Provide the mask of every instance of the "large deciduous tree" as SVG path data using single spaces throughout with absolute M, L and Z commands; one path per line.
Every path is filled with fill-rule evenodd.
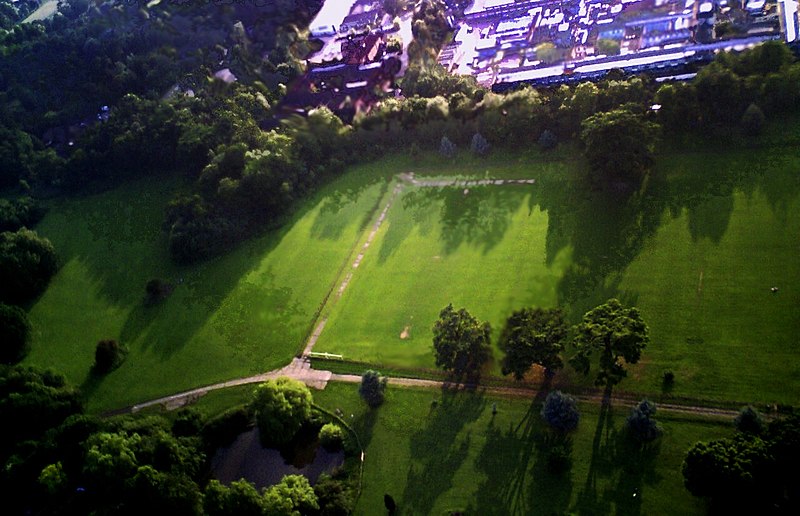
M 560 354 L 564 347 L 564 341 L 567 336 L 567 327 L 562 310 L 557 309 L 524 308 L 513 313 L 508 319 L 500 337 L 499 346 L 506 354 L 502 363 L 502 374 L 513 374 L 517 380 L 522 379 L 533 364 L 539 365 L 545 369 L 547 375 L 564 366 Z
M 311 417 L 312 396 L 307 386 L 301 382 L 286 377 L 282 377 L 262 383 L 255 389 L 253 405 L 262 440 L 274 444 L 284 444 L 291 440 L 304 423 Z
M 23 228 L 15 232 L 8 232 L 0 233 L 0 301 L 15 304 L 27 302 L 44 291 L 50 279 L 57 269 L 57 262 L 55 250 L 48 239 L 39 237 L 34 231 Z
M 623 183 L 631 186 L 638 187 L 652 164 L 658 132 L 658 125 L 648 121 L 641 115 L 622 109 L 616 109 L 611 111 L 598 113 L 585 119 L 582 124 L 581 139 L 585 147 L 585 155 L 589 163 L 593 179 L 599 183 Z
M 278 516 L 300 514 L 314 514 L 319 508 L 317 497 L 307 478 L 301 475 L 285 475 L 281 482 L 266 489 L 263 494 L 265 502 L 265 516 Z
M 598 369 L 595 384 L 610 387 L 620 382 L 627 374 L 624 363 L 633 364 L 638 362 L 644 349 L 649 342 L 649 330 L 636 308 L 624 308 L 617 299 L 610 299 L 605 303 L 593 309 L 585 314 L 581 323 L 577 325 L 574 343 L 578 352 L 570 361 L 577 371 L 587 375 L 590 371 L 593 355 L 599 355 Z
M 683 463 L 682 470 L 686 487 L 694 496 L 707 496 L 713 498 L 735 497 L 755 494 L 760 491 L 772 461 L 767 443 L 758 437 L 748 438 L 739 437 L 735 439 L 719 439 L 708 443 L 698 442 L 689 451 Z
M 437 366 L 458 376 L 478 374 L 482 366 L 490 358 L 490 335 L 491 329 L 489 323 L 480 321 L 463 308 L 456 311 L 450 303 L 440 312 L 439 317 L 433 328 L 433 344 Z

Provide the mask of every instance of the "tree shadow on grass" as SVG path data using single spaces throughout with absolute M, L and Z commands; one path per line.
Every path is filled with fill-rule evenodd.
M 220 292 L 215 285 L 207 284 L 200 275 L 188 278 L 170 298 L 157 305 L 142 303 L 131 311 L 121 331 L 120 340 L 129 343 L 141 340 L 143 349 L 153 351 L 167 359 L 179 350 L 213 316 L 212 328 L 223 340 L 227 350 L 233 355 L 249 360 L 258 360 L 258 352 L 263 352 L 262 342 L 279 342 L 293 335 L 301 335 L 304 328 L 303 317 L 304 313 L 292 289 L 277 285 L 274 274 L 269 269 L 246 283 L 239 282 L 234 296 L 230 291 Z M 254 325 L 261 329 L 257 332 L 252 331 Z
M 410 455 L 413 461 L 407 475 L 406 486 L 398 505 L 402 514 L 430 514 L 439 496 L 453 487 L 453 477 L 468 455 L 471 441 L 471 434 L 461 435 L 464 426 L 476 420 L 484 411 L 486 401 L 482 394 L 450 389 L 443 389 L 441 402 L 432 407 L 425 427 L 410 437 Z
M 357 203 L 365 191 L 377 183 L 381 181 L 381 188 L 374 205 L 372 209 L 364 210 L 358 226 L 360 230 L 366 229 L 374 216 L 376 210 L 382 207 L 381 203 L 390 185 L 390 178 L 377 176 L 360 182 L 354 186 L 336 185 L 323 190 L 324 197 L 320 204 L 320 209 L 313 222 L 310 232 L 313 237 L 319 239 L 338 240 L 342 235 L 346 225 L 341 223 L 336 217 L 341 211 Z
M 658 483 L 661 479 L 654 468 L 660 451 L 660 440 L 647 444 L 641 444 L 633 440 L 623 428 L 619 429 L 615 428 L 610 400 L 611 389 L 608 388 L 603 399 L 596 429 L 592 444 L 592 453 L 588 474 L 583 488 L 578 496 L 575 509 L 581 514 L 642 514 L 643 490 L 645 485 Z M 600 490 L 598 484 L 602 478 L 608 486 Z
M 486 431 L 486 443 L 476 462 L 477 468 L 484 473 L 485 479 L 477 490 L 475 505 L 468 510 L 470 514 L 502 515 L 561 514 L 567 509 L 572 492 L 571 467 L 571 437 L 547 431 L 541 419 L 540 411 L 547 389 L 542 389 L 534 400 L 523 418 L 516 425 L 512 424 L 505 430 L 497 426 L 493 418 Z M 566 453 L 566 461 L 561 471 L 554 471 L 550 463 L 550 453 L 557 447 L 561 447 Z
M 442 247 L 442 254 L 449 255 L 455 252 L 464 244 L 480 249 L 485 255 L 501 242 L 512 224 L 512 217 L 527 197 L 531 195 L 530 187 L 515 185 L 507 186 L 477 186 L 466 189 L 462 186 L 452 186 L 437 188 L 418 188 L 405 193 L 401 199 L 402 207 L 406 213 L 402 214 L 402 223 L 391 225 L 388 231 L 379 254 L 379 260 L 383 262 L 389 258 L 415 228 L 419 228 L 420 233 L 425 234 L 438 226 L 441 232 L 439 237 Z M 438 207 L 438 214 L 432 211 Z

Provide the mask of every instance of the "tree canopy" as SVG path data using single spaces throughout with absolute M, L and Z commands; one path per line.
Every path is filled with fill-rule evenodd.
M 388 378 L 382 377 L 378 371 L 368 370 L 362 375 L 362 379 L 359 388 L 359 394 L 362 398 L 370 407 L 374 408 L 382 404 L 384 400 L 386 387 L 388 382 Z
M 465 308 L 455 311 L 451 303 L 441 311 L 433 329 L 433 344 L 437 366 L 459 377 L 466 375 L 478 375 L 483 364 L 489 359 L 491 352 L 489 348 L 491 328 L 488 322 L 482 322 L 470 314 Z
M 600 183 L 624 183 L 630 186 L 638 187 L 654 160 L 653 156 L 659 127 L 642 116 L 623 109 L 615 109 L 610 111 L 598 113 L 585 119 L 582 124 L 581 139 L 585 148 L 585 154 L 594 180 Z
M 577 350 L 576 355 L 569 361 L 578 372 L 588 374 L 591 368 L 592 358 L 595 354 L 599 357 L 598 369 L 595 381 L 596 385 L 614 386 L 628 375 L 623 364 L 634 364 L 638 362 L 643 351 L 649 342 L 649 330 L 636 308 L 624 308 L 617 299 L 612 299 L 586 313 L 581 322 L 576 327 L 576 334 L 573 342 Z
M 626 427 L 630 436 L 637 441 L 645 443 L 655 440 L 661 433 L 661 428 L 652 416 L 656 414 L 656 405 L 644 398 L 640 403 L 635 406 L 626 420 Z
M 580 416 L 577 406 L 576 400 L 572 397 L 559 391 L 552 391 L 547 396 L 541 411 L 542 418 L 554 429 L 560 432 L 568 432 L 577 428 Z
M 282 377 L 273 380 L 269 380 L 257 387 L 254 393 L 253 406 L 262 440 L 267 443 L 284 444 L 291 440 L 299 429 L 311 416 L 312 395 L 307 386 L 301 382 L 286 377 Z
M 499 346 L 506 354 L 502 362 L 502 374 L 513 374 L 517 380 L 522 379 L 533 364 L 543 367 L 548 374 L 562 367 L 563 363 L 560 354 L 564 348 L 564 342 L 567 336 L 567 327 L 562 310 L 557 309 L 524 308 L 513 313 L 508 319 L 500 337 Z
M 8 232 L 0 233 L 0 302 L 15 304 L 27 302 L 43 292 L 50 280 L 57 270 L 57 260 L 55 250 L 48 239 L 39 237 L 34 231 L 23 228 L 15 232 Z
M 15 306 L 11 306 L 0 303 L 0 363 L 14 363 L 20 360 L 25 353 L 28 342 L 30 330 L 30 324 L 28 320 L 27 315 L 23 310 Z

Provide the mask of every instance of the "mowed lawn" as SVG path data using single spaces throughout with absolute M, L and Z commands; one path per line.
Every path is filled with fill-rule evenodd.
M 345 359 L 369 362 L 379 367 L 434 368 L 431 329 L 441 309 L 449 303 L 493 324 L 495 341 L 507 315 L 522 306 L 563 307 L 573 323 L 587 310 L 613 296 L 639 308 L 651 329 L 652 343 L 621 389 L 660 395 L 662 373 L 671 369 L 677 377 L 672 394 L 687 397 L 759 403 L 800 404 L 800 310 L 800 159 L 784 149 L 777 147 L 672 154 L 659 157 L 657 175 L 646 195 L 631 202 L 590 189 L 573 180 L 580 174 L 579 162 L 567 160 L 518 162 L 499 156 L 461 166 L 433 158 L 431 163 L 395 162 L 406 170 L 416 170 L 418 175 L 537 178 L 537 184 L 429 189 L 405 187 L 341 298 L 329 307 L 329 319 L 315 350 L 341 354 Z M 555 379 L 558 384 L 588 383 L 566 370 Z M 501 352 L 495 348 L 492 370 L 497 375 Z
M 599 514 L 705 514 L 706 502 L 693 497 L 684 487 L 680 466 L 687 451 L 694 442 L 733 435 L 732 424 L 685 420 L 656 414 L 665 432 L 659 441 L 643 449 L 630 445 L 622 431 L 629 409 L 613 408 L 600 425 L 600 406 L 581 405 L 582 416 L 577 431 L 570 436 L 571 467 L 561 474 L 550 473 L 546 460 L 554 439 L 540 418 L 540 402 L 467 393 L 448 393 L 437 390 L 389 388 L 386 404 L 371 412 L 357 396 L 357 386 L 331 383 L 324 391 L 314 393 L 316 402 L 330 409 L 341 408 L 359 433 L 365 448 L 364 488 L 354 514 L 378 514 L 384 511 L 383 496 L 390 493 L 398 504 L 399 514 L 449 514 L 516 515 L 576 513 Z M 491 415 L 496 403 L 497 415 Z
M 370 246 L 342 297 L 332 305 L 328 322 L 314 350 L 341 354 L 347 359 L 363 360 L 382 365 L 433 368 L 432 326 L 440 310 L 450 302 L 457 308 L 465 307 L 475 316 L 499 328 L 512 310 L 525 305 L 554 306 L 557 302 L 556 283 L 562 272 L 561 262 L 546 263 L 545 250 L 548 222 L 547 214 L 532 202 L 533 185 L 474 186 L 466 193 L 464 188 L 406 188 L 393 204 L 379 233 Z
M 53 368 L 64 373 L 73 384 L 81 386 L 88 399 L 90 412 L 111 409 L 206 384 L 266 371 L 285 365 L 302 346 L 318 307 L 335 280 L 386 188 L 386 181 L 363 167 L 334 182 L 299 208 L 283 228 L 247 242 L 226 255 L 191 267 L 175 267 L 168 258 L 166 238 L 161 231 L 164 208 L 179 186 L 175 181 L 144 180 L 101 194 L 57 202 L 36 229 L 54 243 L 62 265 L 45 294 L 31 307 L 30 316 L 34 330 L 31 351 L 23 363 Z M 96 343 L 102 339 L 116 339 L 131 350 L 123 366 L 102 378 L 90 375 Z M 175 286 L 171 294 L 162 302 L 147 304 L 144 287 L 151 278 L 160 278 Z
M 651 327 L 652 343 L 635 375 L 641 374 L 642 385 L 630 386 L 634 390 L 658 390 L 663 371 L 669 369 L 677 375 L 673 394 L 747 402 L 800 404 L 800 250 L 800 157 L 783 155 L 746 157 L 742 154 L 734 154 L 724 160 L 712 155 L 702 157 L 708 166 L 722 166 L 735 173 L 738 169 L 761 168 L 759 182 L 728 192 L 710 192 L 672 217 L 667 217 L 655 236 L 626 270 L 619 290 L 635 293 L 638 305 Z

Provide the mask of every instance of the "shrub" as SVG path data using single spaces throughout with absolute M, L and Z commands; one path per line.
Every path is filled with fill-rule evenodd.
M 370 407 L 374 408 L 382 404 L 385 398 L 385 391 L 388 381 L 387 377 L 382 377 L 378 371 L 368 370 L 362 376 L 362 380 L 359 389 L 359 394 Z
M 319 440 L 322 447 L 329 451 L 336 451 L 342 448 L 344 437 L 344 433 L 341 427 L 333 423 L 327 423 L 319 430 Z
M 95 362 L 94 367 L 96 372 L 101 373 L 106 373 L 118 367 L 124 361 L 126 354 L 126 350 L 115 340 L 109 339 L 99 341 L 96 346 L 95 355 Z
M 658 424 L 652 417 L 656 411 L 656 405 L 645 399 L 632 409 L 631 413 L 626 420 L 626 427 L 630 435 L 639 442 L 649 442 L 654 440 L 661 434 L 661 430 Z
M 448 158 L 454 158 L 456 153 L 456 145 L 445 136 L 443 136 L 440 143 L 439 152 L 444 156 Z
M 575 399 L 559 391 L 554 391 L 548 394 L 541 412 L 542 417 L 552 428 L 560 432 L 568 432 L 573 430 L 577 427 L 580 416 Z
M 490 145 L 486 139 L 479 133 L 475 133 L 472 139 L 471 145 L 470 149 L 475 155 L 482 156 L 486 155 L 490 149 Z
M 742 408 L 739 414 L 734 420 L 734 423 L 738 431 L 743 433 L 750 434 L 759 435 L 763 433 L 766 427 L 765 422 L 761 414 L 751 406 L 747 406 Z
M 556 147 L 558 142 L 557 138 L 555 134 L 549 130 L 544 130 L 540 136 L 538 140 L 538 146 L 543 150 L 550 150 Z

